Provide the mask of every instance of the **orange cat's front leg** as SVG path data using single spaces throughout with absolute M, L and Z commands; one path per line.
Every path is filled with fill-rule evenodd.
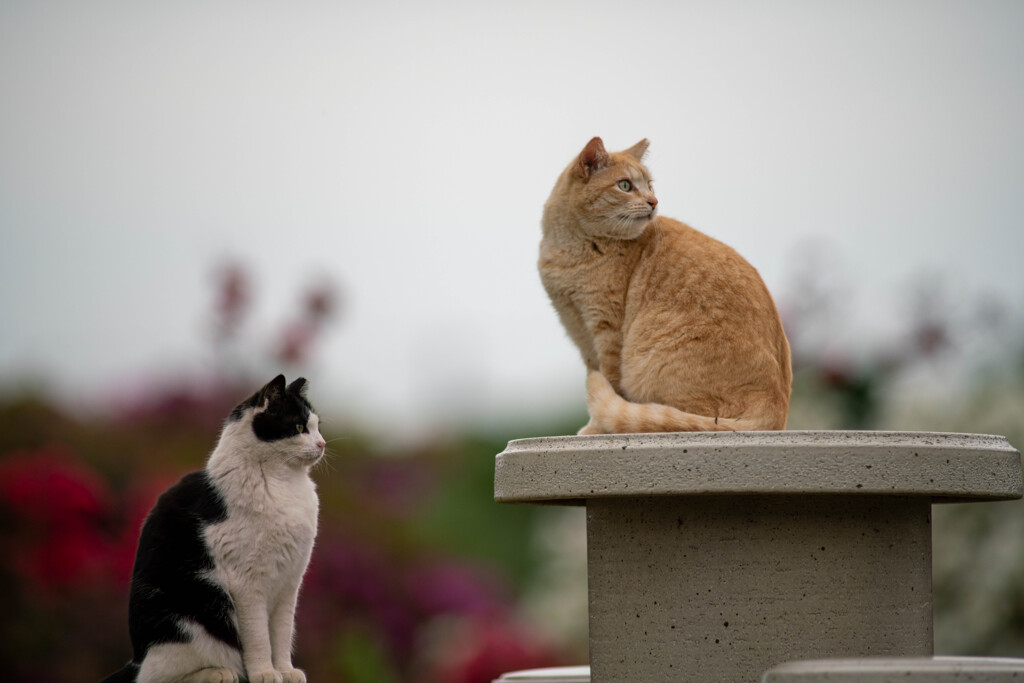
M 593 343 L 597 355 L 598 367 L 589 369 L 595 369 L 601 372 L 615 390 L 621 394 L 621 364 L 622 342 L 621 326 L 605 319 L 597 322 L 593 327 L 592 333 Z
M 615 388 L 616 392 L 622 394 L 623 390 L 621 384 L 622 380 L 621 369 L 621 344 L 616 345 L 609 345 L 609 347 L 599 351 L 600 360 L 598 369 L 606 378 L 611 385 Z
M 588 326 L 590 335 L 591 344 L 596 356 L 596 362 L 584 357 L 587 368 L 589 374 L 600 373 L 617 391 L 621 381 L 621 358 L 622 346 L 621 335 L 619 326 L 605 320 L 601 320 L 595 324 Z M 592 418 L 585 426 L 577 432 L 581 435 L 606 433 Z

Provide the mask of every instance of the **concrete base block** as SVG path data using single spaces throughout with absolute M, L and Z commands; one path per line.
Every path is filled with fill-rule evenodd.
M 931 657 L 927 658 L 873 658 L 849 660 L 825 660 L 790 662 L 767 671 L 762 678 L 762 683 L 1001 683 L 1013 681 L 1024 681 L 1024 659 L 965 657 Z
M 562 667 L 526 670 L 506 673 L 493 683 L 590 683 L 590 668 L 586 666 L 576 666 L 574 667 Z

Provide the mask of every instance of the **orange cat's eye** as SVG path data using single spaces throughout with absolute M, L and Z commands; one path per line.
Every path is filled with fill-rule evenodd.
M 629 180 L 624 179 L 619 181 L 617 185 L 619 189 L 625 192 L 628 192 L 632 190 L 633 186 Z

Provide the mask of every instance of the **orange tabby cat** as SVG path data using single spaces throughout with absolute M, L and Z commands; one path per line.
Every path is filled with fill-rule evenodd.
M 641 162 L 649 144 L 646 139 L 623 152 L 609 154 L 596 136 L 561 174 L 544 208 L 539 266 L 542 281 L 568 333 L 579 348 L 589 373 L 587 383 L 590 420 L 580 434 L 668 431 L 765 430 L 785 429 L 791 385 L 790 348 L 772 298 L 755 269 L 731 248 L 678 221 L 655 215 L 658 202 L 652 190 L 650 174 Z

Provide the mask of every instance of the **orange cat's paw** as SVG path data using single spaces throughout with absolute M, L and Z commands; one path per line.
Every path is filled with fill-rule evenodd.
M 600 434 L 604 433 L 600 428 L 593 423 L 593 419 L 590 422 L 579 430 L 577 434 L 580 435 L 589 435 Z

